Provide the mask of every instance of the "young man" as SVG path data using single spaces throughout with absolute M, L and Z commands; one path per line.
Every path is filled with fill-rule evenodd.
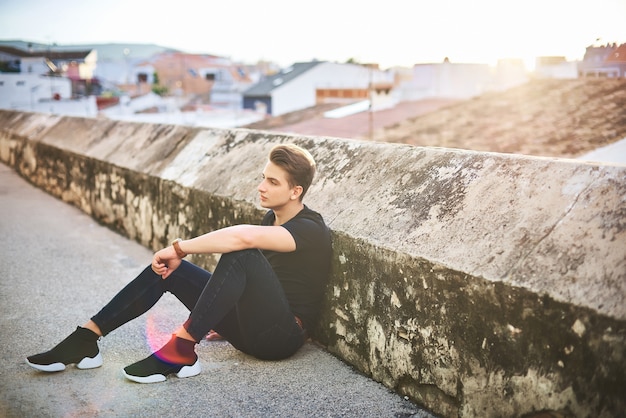
M 164 381 L 170 373 L 183 378 L 197 375 L 202 370 L 194 347 L 210 330 L 214 330 L 239 350 L 261 359 L 277 360 L 291 356 L 305 343 L 306 329 L 313 325 L 318 313 L 324 288 L 330 269 L 331 247 L 330 233 L 320 214 L 308 208 L 302 201 L 314 177 L 316 163 L 307 151 L 294 145 L 278 145 L 271 150 L 258 189 L 261 206 L 268 209 L 260 225 L 237 225 L 210 232 L 188 240 L 177 239 L 173 244 L 155 253 L 151 264 L 122 290 L 97 314 L 49 351 L 28 357 L 27 363 L 38 370 L 52 372 L 64 370 L 66 365 L 75 364 L 80 370 L 102 366 L 102 358 L 97 343 L 98 339 L 150 309 L 167 290 L 175 296 L 191 311 L 188 319 L 162 348 L 145 359 L 124 368 L 123 375 L 132 381 L 147 383 Z M 217 253 L 222 254 L 214 272 L 209 272 L 184 260 L 186 254 Z

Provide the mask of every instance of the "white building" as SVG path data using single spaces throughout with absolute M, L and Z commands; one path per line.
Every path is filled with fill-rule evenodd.
M 381 104 L 386 101 L 391 99 L 391 91 L 393 87 L 393 75 L 368 66 L 353 64 L 344 64 L 320 61 L 296 63 L 265 79 L 251 87 L 243 93 L 243 109 L 257 110 L 263 107 L 269 115 L 276 116 L 311 107 L 321 103 L 335 102 L 348 104 L 371 99 L 375 103 Z
M 45 112 L 68 115 L 93 116 L 97 115 L 97 106 L 95 97 L 89 95 L 86 88 L 88 82 L 92 79 L 97 59 L 97 51 L 24 51 L 13 47 L 1 46 L 0 51 L 0 63 L 5 72 L 0 72 L 0 108 L 39 112 Z
M 407 79 L 406 75 L 403 80 L 397 87 L 399 96 L 404 101 L 422 100 L 428 98 L 442 98 L 465 99 L 477 96 L 489 91 L 501 91 L 524 83 L 530 80 L 521 60 L 501 60 L 496 67 L 492 67 L 487 64 L 461 63 L 451 63 L 447 59 L 440 63 L 417 64 L 413 67 L 412 78 Z
M 565 57 L 561 56 L 549 56 L 547 57 L 539 57 L 536 59 L 535 76 L 542 78 L 569 79 L 574 79 L 578 78 L 578 62 L 574 61 L 567 61 Z
M 15 109 L 35 111 L 35 104 L 41 100 L 68 99 L 71 97 L 71 80 L 59 77 L 52 77 L 29 73 L 0 73 L 0 107 L 7 109 Z

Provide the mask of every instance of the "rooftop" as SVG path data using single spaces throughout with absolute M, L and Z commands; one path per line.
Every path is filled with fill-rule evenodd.
M 503 92 L 490 93 L 468 100 L 431 99 L 401 103 L 394 108 L 370 113 L 363 112 L 338 119 L 325 118 L 323 114 L 329 109 L 329 104 L 265 120 L 246 126 L 250 128 L 309 135 L 332 136 L 411 144 L 418 146 L 430 146 L 553 157 L 575 158 L 626 138 L 626 79 L 613 79 L 581 78 L 572 80 L 548 79 L 537 79 Z

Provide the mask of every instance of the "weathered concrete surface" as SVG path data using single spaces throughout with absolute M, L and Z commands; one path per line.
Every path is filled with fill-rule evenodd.
M 177 236 L 189 236 L 236 222 L 258 222 L 255 188 L 269 147 L 278 142 L 295 142 L 311 150 L 321 170 L 306 202 L 323 213 L 334 233 L 334 267 L 323 316 L 316 336 L 329 350 L 389 387 L 444 416 L 511 416 L 553 409 L 577 416 L 616 416 L 626 409 L 622 388 L 626 386 L 626 167 L 586 164 L 574 161 L 373 143 L 327 138 L 299 137 L 244 130 L 214 130 L 59 117 L 0 111 L 0 158 L 36 185 L 72 203 L 114 229 L 155 250 Z M 194 260 L 211 266 L 214 260 Z
M 174 331 L 187 317 L 188 311 L 173 295 L 167 294 L 147 313 L 111 333 L 99 342 L 104 361 L 103 367 L 81 371 L 70 365 L 63 373 L 45 373 L 34 370 L 25 363 L 25 356 L 49 349 L 90 317 L 150 262 L 152 254 L 148 249 L 98 224 L 83 212 L 35 188 L 4 164 L 0 164 L 0 250 L 3 256 L 3 266 L 0 278 L 0 418 L 111 418 L 234 417 L 238 418 L 281 417 L 354 417 L 372 418 L 389 417 L 435 418 L 432 415 L 353 369 L 315 343 L 309 342 L 291 358 L 279 362 L 258 360 L 244 354 L 225 342 L 201 342 L 196 348 L 202 364 L 202 374 L 190 379 L 181 379 L 171 376 L 167 382 L 151 385 L 136 384 L 122 377 L 122 368 L 143 358 L 166 342 Z

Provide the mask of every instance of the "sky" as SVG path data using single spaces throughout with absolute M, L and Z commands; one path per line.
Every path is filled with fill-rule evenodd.
M 194 53 L 214 54 L 251 64 L 263 59 L 286 66 L 295 62 L 317 60 L 344 62 L 350 58 L 362 63 L 377 63 L 383 68 L 394 66 L 411 66 L 418 63 L 437 63 L 448 57 L 451 62 L 495 64 L 499 58 L 520 58 L 532 69 L 537 56 L 563 56 L 570 60 L 582 59 L 586 47 L 593 44 L 626 43 L 626 0 L 384 0 L 262 0 L 217 1 L 205 0 L 179 0 L 168 2 L 137 0 L 64 0 L 57 2 L 46 0 L 0 0 L 0 40 L 20 40 L 51 44 L 150 43 Z

